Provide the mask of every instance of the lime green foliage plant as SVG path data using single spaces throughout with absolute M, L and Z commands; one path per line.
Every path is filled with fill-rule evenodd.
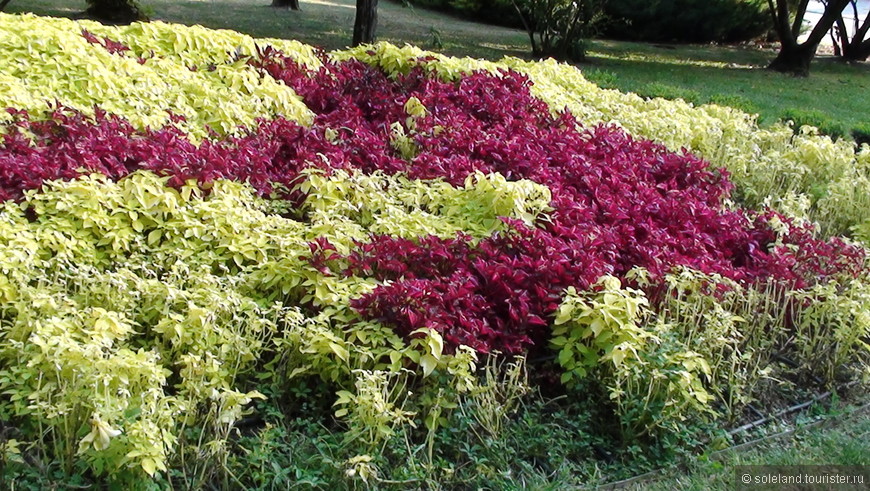
M 618 369 L 626 360 L 638 359 L 652 335 L 639 326 L 650 304 L 642 292 L 631 289 L 622 289 L 620 280 L 612 276 L 606 276 L 599 280 L 600 292 L 580 294 L 572 287 L 568 288 L 554 320 L 553 337 L 550 342 L 558 351 L 558 361 L 565 371 L 562 376 L 562 382 L 567 383 L 586 377 L 589 372 L 604 362 Z
M 595 290 L 580 294 L 569 288 L 556 315 L 551 342 L 563 371 L 562 382 L 571 386 L 588 377 L 607 386 L 626 437 L 634 438 L 651 435 L 658 430 L 677 429 L 680 423 L 694 417 L 717 415 L 730 419 L 739 417 L 744 407 L 758 398 L 757 387 L 763 378 L 790 376 L 773 362 L 784 355 L 799 365 L 801 373 L 834 383 L 845 368 L 864 365 L 869 354 L 865 280 L 859 278 L 844 282 L 830 281 L 806 290 L 790 291 L 777 284 L 744 286 L 722 277 L 681 268 L 666 277 L 654 312 L 643 292 L 622 287 L 618 279 L 604 276 Z M 644 270 L 633 270 L 629 277 L 646 287 L 651 287 Z
M 578 294 L 572 287 L 568 289 L 555 317 L 551 345 L 558 351 L 557 360 L 563 369 L 562 382 L 571 385 L 590 375 L 607 389 L 619 420 L 624 438 L 632 440 L 674 429 L 691 414 L 710 412 L 708 405 L 712 398 L 702 383 L 711 375 L 709 365 L 702 355 L 688 349 L 672 331 L 669 325 L 659 322 L 649 325 L 652 318 L 648 300 L 642 291 L 622 287 L 618 278 L 605 275 L 591 293 Z
M 303 124 L 309 123 L 313 116 L 291 89 L 270 78 L 262 77 L 239 56 L 255 54 L 258 46 L 251 37 L 228 31 L 218 32 L 159 23 L 137 24 L 126 27 L 107 27 L 96 23 L 0 14 L 0 48 L 4 53 L 0 66 L 0 106 L 26 110 L 34 117 L 52 111 L 56 102 L 92 115 L 95 105 L 110 113 L 125 117 L 137 128 L 157 128 L 170 124 L 176 125 L 196 140 L 208 137 L 208 128 L 221 134 L 234 133 L 242 126 L 252 126 L 256 119 L 280 115 Z M 129 43 L 130 50 L 113 53 L 100 44 L 92 44 L 82 35 L 83 29 L 118 42 Z M 300 60 L 314 61 L 311 50 L 285 41 L 277 44 L 299 53 Z M 3 111 L 0 121 L 7 121 L 10 116 Z
M 842 370 L 849 366 L 849 362 L 857 359 L 866 361 L 870 355 L 870 346 L 867 341 L 870 334 L 870 312 L 867 307 L 870 297 L 870 287 L 865 279 L 856 279 L 842 283 L 830 282 L 805 291 L 796 292 L 791 295 L 800 306 L 795 321 L 794 346 L 796 357 L 806 371 L 821 377 L 830 384 L 834 384 L 842 374 Z
M 264 376 L 287 381 L 310 374 L 351 392 L 338 392 L 339 416 L 362 422 L 387 417 L 391 424 L 410 420 L 415 411 L 394 410 L 381 391 L 395 393 L 395 380 L 411 367 L 432 378 L 433 387 L 446 380 L 452 398 L 473 386 L 474 353 L 445 354 L 438 333 L 421 331 L 408 342 L 377 323 L 362 321 L 349 306 L 350 300 L 377 286 L 373 279 L 334 276 L 306 262 L 310 241 L 325 236 L 344 248 L 372 233 L 454 233 L 472 220 L 486 225 L 466 232 L 484 235 L 499 227 L 495 214 L 515 210 L 513 217 L 531 219 L 547 206 L 545 187 L 480 175 L 458 189 L 438 181 L 412 181 L 399 176 L 336 174 L 328 178 L 314 172 L 303 186 L 310 192 L 302 208 L 311 220 L 307 224 L 284 216 L 279 202 L 258 198 L 248 185 L 217 180 L 206 194 L 192 182 L 178 190 L 165 186 L 166 179 L 140 171 L 116 183 L 94 174 L 69 182 L 53 182 L 43 191 L 29 193 L 23 203 L 5 202 L 0 213 L 0 292 L 2 328 L 0 335 L 0 388 L 10 399 L 0 407 L 2 418 L 14 421 L 32 438 L 25 445 L 41 442 L 69 470 L 82 458 L 94 472 L 126 483 L 142 474 L 153 475 L 197 448 L 210 448 L 209 458 L 220 464 L 226 457 L 226 440 L 252 400 L 264 397 L 256 388 Z M 371 193 L 363 214 L 350 204 L 368 189 L 392 192 Z M 512 196 L 508 204 L 500 205 L 491 194 Z M 377 441 L 384 429 L 374 425 L 370 440 Z M 197 430 L 193 441 L 185 429 Z
M 745 406 L 753 401 L 756 386 L 761 378 L 768 375 L 771 358 L 786 340 L 785 317 L 785 290 L 775 284 L 762 288 L 746 287 L 718 275 L 708 275 L 688 269 L 680 269 L 665 277 L 665 290 L 658 316 L 669 325 L 668 332 L 689 349 L 703 357 L 710 369 L 706 374 L 706 384 L 720 411 L 727 418 L 737 418 Z

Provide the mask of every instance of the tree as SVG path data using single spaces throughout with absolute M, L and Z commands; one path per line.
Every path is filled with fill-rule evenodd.
M 300 10 L 299 0 L 273 0 L 271 6 L 277 8 L 289 8 L 292 10 Z
M 835 27 L 832 33 L 834 40 L 834 44 L 835 54 L 849 61 L 862 61 L 867 60 L 870 55 L 870 38 L 867 37 L 870 30 L 870 9 L 866 14 L 865 18 L 861 21 L 858 9 L 858 2 L 855 0 L 850 0 L 849 4 L 852 15 L 852 33 L 851 38 L 847 28 L 845 16 L 843 14 L 847 9 L 842 12 L 836 21 Z
M 374 42 L 377 23 L 377 0 L 357 0 L 352 45 L 355 46 Z
M 773 19 L 774 28 L 780 40 L 780 50 L 776 57 L 771 63 L 768 68 L 776 71 L 793 74 L 799 76 L 808 76 L 811 62 L 815 55 L 820 42 L 835 23 L 850 0 L 827 0 L 823 14 L 804 42 L 799 42 L 804 20 L 810 0 L 767 0 Z
M 561 60 L 583 61 L 585 57 L 584 39 L 588 37 L 593 26 L 601 17 L 603 8 L 603 0 L 512 0 L 530 40 L 533 55 L 537 57 L 551 56 Z
M 12 0 L 0 0 L 0 11 L 1 13 L 10 2 Z

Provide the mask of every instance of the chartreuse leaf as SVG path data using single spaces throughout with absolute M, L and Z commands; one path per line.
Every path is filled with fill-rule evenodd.
M 97 106 L 113 114 L 122 116 L 139 129 L 160 127 L 171 124 L 180 128 L 196 142 L 208 136 L 208 127 L 220 133 L 235 133 L 240 126 L 252 127 L 258 118 L 270 118 L 277 114 L 304 124 L 311 123 L 313 115 L 290 88 L 269 77 L 261 77 L 254 68 L 232 60 L 238 49 L 252 55 L 256 41 L 239 33 L 163 23 L 146 23 L 123 27 L 110 27 L 91 22 L 0 13 L 0 48 L 5 54 L 0 63 L 0 88 L 10 84 L 10 91 L 0 90 L 0 106 L 26 110 L 33 116 L 39 117 L 52 110 L 48 103 L 54 101 L 91 115 Z M 122 54 L 112 54 L 101 46 L 88 43 L 82 35 L 82 29 L 128 44 L 132 50 Z M 302 60 L 316 64 L 311 48 L 288 42 L 277 42 L 282 46 L 292 48 Z M 198 101 L 221 100 L 220 105 L 204 105 Z M 185 119 L 172 121 L 173 114 Z M 46 52 L 53 53 L 47 61 L 44 57 Z M 144 63 L 139 63 L 139 57 L 148 58 Z

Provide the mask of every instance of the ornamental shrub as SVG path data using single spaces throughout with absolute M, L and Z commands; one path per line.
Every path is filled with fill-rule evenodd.
M 516 8 L 529 37 L 533 56 L 542 58 L 551 57 L 561 60 L 584 61 L 586 52 L 585 42 L 591 37 L 600 20 L 604 1 L 597 0 L 511 0 Z
M 311 195 L 306 223 L 282 216 L 280 204 L 258 197 L 249 185 L 220 179 L 210 182 L 206 193 L 191 180 L 176 189 L 165 185 L 169 178 L 140 170 L 116 182 L 95 175 L 47 183 L 40 192 L 30 191 L 21 205 L 7 200 L 0 211 L 0 264 L 7 273 L 0 277 L 0 301 L 3 323 L 0 332 L 0 389 L 10 397 L 0 404 L 0 418 L 16 426 L 29 443 L 40 442 L 63 466 L 84 465 L 95 474 L 127 487 L 194 456 L 201 450 L 180 431 L 185 427 L 198 432 L 201 443 L 217 451 L 225 447 L 231 427 L 243 418 L 251 401 L 272 383 L 281 388 L 269 391 L 279 397 L 304 375 L 322 378 L 333 389 L 353 389 L 366 373 L 353 370 L 388 370 L 396 374 L 419 366 L 422 375 L 440 374 L 455 391 L 467 390 L 474 353 L 461 349 L 447 355 L 436 331 L 411 332 L 407 342 L 387 327 L 363 321 L 348 305 L 376 285 L 366 277 L 334 277 L 318 270 L 314 252 L 318 237 L 369 237 L 361 221 L 325 212 L 331 203 L 342 203 L 340 195 L 329 194 L 329 181 Z M 444 209 L 466 205 L 475 193 L 473 182 L 451 200 L 442 182 L 438 194 L 419 182 L 395 183 L 406 186 L 406 198 L 412 203 L 434 193 L 441 197 Z M 372 221 L 391 233 L 421 217 L 405 208 L 371 208 Z M 488 185 L 498 194 L 509 190 L 501 180 Z M 387 180 L 371 184 L 390 194 Z M 427 405 L 414 401 L 422 419 Z M 331 185 L 340 187 L 347 176 L 333 179 Z M 223 449 L 205 459 L 221 459 Z M 434 233 L 435 225 L 415 233 Z M 427 222 L 439 222 L 435 211 Z
M 235 55 L 255 52 L 256 46 L 252 38 L 235 33 L 211 35 L 209 30 L 156 23 L 140 23 L 125 27 L 106 27 L 93 22 L 75 22 L 70 20 L 0 14 L 0 50 L 5 54 L 0 60 L 0 107 L 27 111 L 38 119 L 57 109 L 57 103 L 93 116 L 95 108 L 126 118 L 136 129 L 159 128 L 169 125 L 178 126 L 189 139 L 196 141 L 206 138 L 212 133 L 229 134 L 244 132 L 238 128 L 254 126 L 257 118 L 272 118 L 277 114 L 306 125 L 312 116 L 293 91 L 269 78 L 263 78 L 243 63 L 235 64 Z M 10 121 L 5 111 L 0 114 L 0 122 Z M 156 33 L 156 43 L 142 42 Z M 69 83 L 58 83 L 59 76 Z M 164 55 L 171 50 L 179 54 Z

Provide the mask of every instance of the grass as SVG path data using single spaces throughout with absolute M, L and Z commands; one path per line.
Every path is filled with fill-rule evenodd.
M 668 45 L 596 40 L 590 43 L 589 60 L 579 67 L 607 86 L 648 96 L 681 97 L 695 103 L 718 102 L 759 114 L 762 123 L 773 123 L 794 109 L 815 111 L 841 124 L 846 131 L 870 123 L 870 97 L 865 96 L 870 88 L 870 63 L 846 65 L 827 57 L 818 57 L 809 79 L 799 79 L 762 69 L 775 55 L 774 50 L 751 47 L 727 47 L 707 45 Z M 268 0 L 143 0 L 143 4 L 155 19 L 186 24 L 200 24 L 208 27 L 233 29 L 258 37 L 291 38 L 332 50 L 344 47 L 350 42 L 356 3 L 351 0 L 302 0 L 300 11 L 270 8 Z M 422 8 L 404 7 L 401 2 L 387 0 L 379 3 L 378 39 L 398 44 L 408 43 L 454 55 L 495 59 L 505 56 L 530 57 L 528 39 L 524 31 L 476 23 Z M 8 12 L 31 12 L 42 15 L 74 17 L 80 15 L 86 2 L 72 3 L 66 0 L 13 0 L 7 8 Z
M 772 50 L 746 47 L 654 45 L 600 40 L 593 42 L 587 68 L 599 69 L 612 75 L 615 79 L 611 84 L 620 90 L 645 94 L 659 84 L 664 84 L 697 94 L 699 99 L 691 102 L 704 103 L 719 99 L 734 99 L 747 101 L 750 112 L 760 113 L 762 122 L 773 123 L 792 109 L 815 110 L 851 129 L 868 121 L 870 110 L 870 98 L 865 96 L 870 90 L 870 63 L 847 65 L 827 56 L 819 56 L 815 61 L 809 79 L 795 78 L 763 69 L 776 53 Z
M 627 489 L 657 491 L 688 490 L 719 490 L 734 489 L 736 485 L 736 466 L 774 466 L 787 468 L 793 466 L 864 466 L 865 472 L 870 462 L 870 421 L 868 406 L 863 407 L 830 420 L 830 425 L 798 427 L 794 432 L 781 438 L 773 438 L 763 441 L 747 450 L 729 451 L 710 454 L 689 464 L 687 468 L 671 470 L 657 477 L 635 483 Z

